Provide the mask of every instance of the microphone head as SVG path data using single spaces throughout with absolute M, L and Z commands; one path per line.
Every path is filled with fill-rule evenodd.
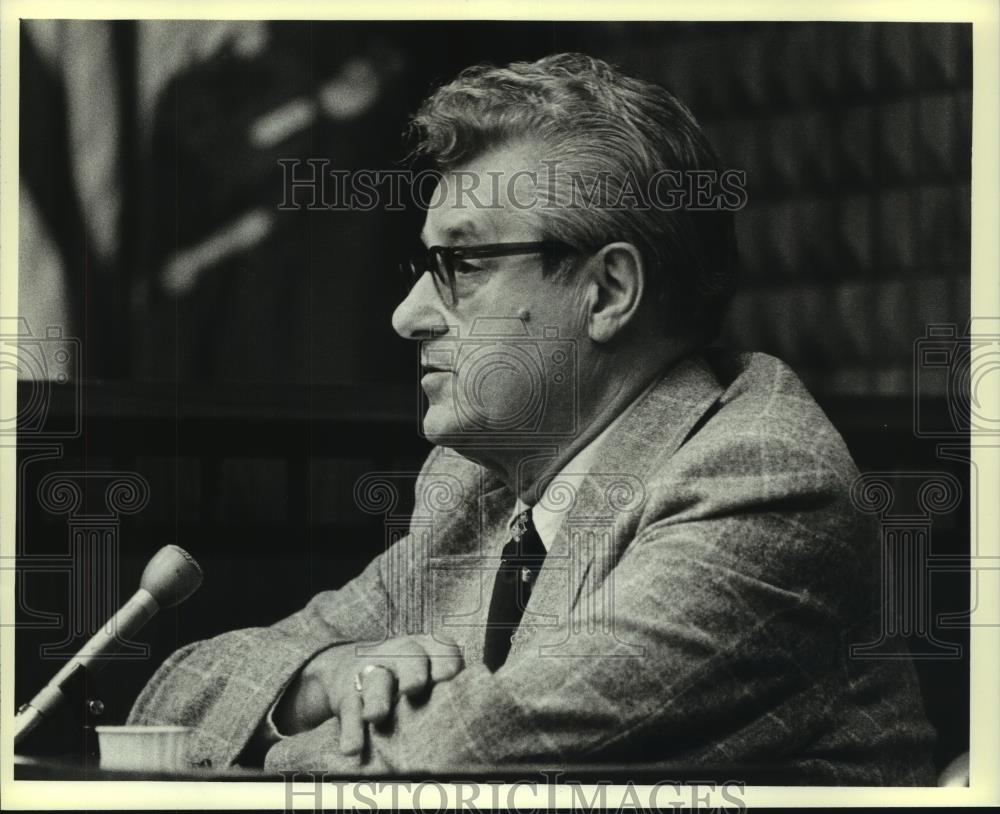
M 149 562 L 143 572 L 139 586 L 151 594 L 160 608 L 172 607 L 188 598 L 201 585 L 203 578 L 202 570 L 195 560 L 183 549 L 175 545 L 167 545 L 160 549 Z

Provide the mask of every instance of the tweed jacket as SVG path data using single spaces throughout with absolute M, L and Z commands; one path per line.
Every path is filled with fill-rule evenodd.
M 184 724 L 196 727 L 189 758 L 218 767 L 234 763 L 282 690 L 313 655 L 333 645 L 351 643 L 361 666 L 367 644 L 407 633 L 444 633 L 462 647 L 466 668 L 419 700 L 401 699 L 389 723 L 370 728 L 363 759 L 339 755 L 337 718 L 270 747 L 264 767 L 271 769 L 422 772 L 529 762 L 548 766 L 663 761 L 688 766 L 764 764 L 777 768 L 786 784 L 933 785 L 933 731 L 925 719 L 913 666 L 905 654 L 886 660 L 851 659 L 849 645 L 878 639 L 880 614 L 878 534 L 849 499 L 857 471 L 840 436 L 788 366 L 764 354 L 734 356 L 695 354 L 674 365 L 605 432 L 590 472 L 561 474 L 547 496 L 565 516 L 538 578 L 506 663 L 493 674 L 482 664 L 482 645 L 492 587 L 515 497 L 493 474 L 451 450 L 435 448 L 416 481 L 415 507 L 407 533 L 343 588 L 318 594 L 299 612 L 271 627 L 237 631 L 180 649 L 165 662 L 142 692 L 129 718 L 132 724 Z

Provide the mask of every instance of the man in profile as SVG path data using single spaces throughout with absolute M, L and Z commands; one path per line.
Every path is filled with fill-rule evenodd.
M 587 56 L 563 54 L 528 63 L 470 69 L 429 97 L 415 118 L 420 154 L 442 173 L 409 267 L 414 287 L 392 317 L 395 331 L 419 342 L 427 407 L 422 430 L 436 445 L 418 477 L 410 531 L 343 588 L 315 595 L 303 610 L 269 628 L 237 631 L 182 648 L 161 667 L 135 704 L 129 723 L 196 726 L 189 757 L 197 765 L 262 764 L 272 769 L 417 772 L 489 766 L 661 762 L 691 769 L 769 765 L 790 784 L 932 784 L 931 731 L 910 660 L 851 660 L 850 644 L 876 639 L 880 617 L 878 540 L 849 500 L 856 470 L 842 440 L 790 369 L 762 353 L 731 356 L 710 348 L 732 290 L 736 252 L 732 213 L 724 198 L 705 201 L 703 178 L 720 176 L 714 153 L 689 111 L 663 88 L 626 76 Z

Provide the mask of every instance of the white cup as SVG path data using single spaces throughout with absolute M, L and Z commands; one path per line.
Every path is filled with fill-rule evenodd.
M 97 726 L 101 769 L 131 771 L 168 771 L 187 770 L 191 768 L 186 759 L 186 747 L 192 728 L 180 726 Z

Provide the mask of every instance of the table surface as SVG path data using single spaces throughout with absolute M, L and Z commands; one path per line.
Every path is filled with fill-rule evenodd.
M 505 782 L 526 781 L 559 783 L 568 781 L 649 784 L 664 782 L 691 784 L 742 783 L 746 785 L 799 785 L 807 781 L 790 777 L 787 767 L 718 764 L 714 766 L 653 763 L 630 764 L 552 765 L 527 765 L 457 766 L 452 770 L 430 772 L 388 773 L 361 776 L 347 773 L 296 772 L 296 779 L 307 780 L 312 774 L 326 781 L 354 782 L 359 780 L 404 781 L 435 779 L 444 782 Z M 43 757 L 16 755 L 14 762 L 14 780 L 131 780 L 234 782 L 285 782 L 287 775 L 251 768 L 203 769 L 152 771 L 124 771 L 86 767 L 77 757 Z

